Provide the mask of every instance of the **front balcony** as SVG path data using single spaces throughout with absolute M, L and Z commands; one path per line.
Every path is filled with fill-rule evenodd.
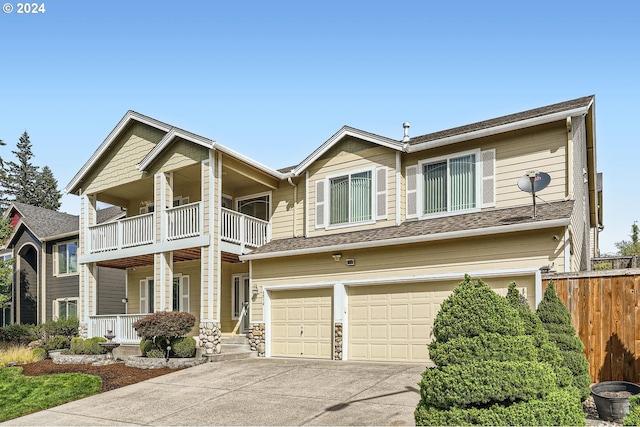
M 160 243 L 168 243 L 170 248 L 179 248 L 181 240 L 186 243 L 189 239 L 203 237 L 203 206 L 201 202 L 196 202 L 167 209 L 164 213 L 162 231 L 160 241 L 156 241 L 156 216 L 161 213 L 155 212 L 136 216 L 109 223 L 101 224 L 89 227 L 89 243 L 88 254 L 97 256 L 115 251 L 122 257 L 129 252 L 139 254 L 144 246 Z M 238 254 L 244 254 L 249 250 L 263 245 L 269 241 L 271 237 L 270 223 L 226 208 L 221 208 L 220 226 L 221 240 L 226 243 L 225 249 Z M 198 245 L 202 245 L 202 241 L 198 241 Z

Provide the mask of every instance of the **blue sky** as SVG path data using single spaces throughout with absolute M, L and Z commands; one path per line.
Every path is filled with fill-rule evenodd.
M 0 149 L 0 156 L 9 161 L 19 137 L 26 129 L 33 144 L 34 164 L 51 168 L 62 190 L 126 112 L 131 109 L 217 141 L 267 165 L 278 168 L 297 164 L 344 124 L 400 140 L 403 121 L 409 121 L 414 136 L 593 94 L 596 98 L 598 170 L 604 173 L 604 223 L 601 251 L 615 252 L 614 242 L 629 238 L 632 222 L 640 219 L 640 199 L 634 174 L 640 163 L 638 132 L 632 128 L 640 112 L 640 2 L 549 1 L 192 1 L 44 0 L 46 12 L 39 14 L 17 14 L 18 2 L 2 0 L 13 6 L 13 13 L 0 13 L 0 136 L 8 145 Z M 78 214 L 79 198 L 66 194 L 61 210 Z

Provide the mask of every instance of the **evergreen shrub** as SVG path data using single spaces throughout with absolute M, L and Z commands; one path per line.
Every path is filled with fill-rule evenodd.
M 156 347 L 155 346 L 152 340 L 148 339 L 142 339 L 140 343 L 140 348 L 142 356 L 145 357 L 147 356 L 147 352 L 152 349 Z
M 624 417 L 622 422 L 623 426 L 640 426 L 640 395 L 634 395 L 629 397 L 629 411 Z
M 531 315 L 520 315 L 519 309 L 493 291 L 484 282 L 466 277 L 441 305 L 441 309 L 434 320 L 433 335 L 435 339 L 429 345 L 430 355 L 436 366 L 425 371 L 419 384 L 421 398 L 414 413 L 416 425 L 584 425 L 584 415 L 578 395 L 573 387 L 560 388 L 555 366 L 543 361 L 536 344 L 544 344 L 546 335 Z M 556 359 L 560 359 L 557 348 L 547 340 L 547 345 L 556 352 Z M 535 331 L 542 331 L 539 337 Z
M 165 353 L 161 350 L 156 348 L 152 348 L 154 349 L 149 350 L 146 355 L 150 358 L 163 358 L 165 357 Z
M 590 388 L 591 378 L 589 374 L 589 364 L 583 352 L 584 346 L 577 334 L 575 329 L 571 322 L 571 314 L 557 295 L 553 281 L 550 281 L 545 291 L 543 299 L 540 303 L 536 312 L 542 323 L 549 333 L 549 338 L 556 346 L 559 350 L 562 357 L 562 364 L 570 371 L 573 378 L 572 384 L 578 391 L 581 400 L 586 400 L 590 394 Z
M 169 312 L 157 312 L 149 314 L 140 319 L 133 324 L 133 328 L 137 331 L 138 335 L 144 340 L 149 340 L 153 342 L 156 349 L 166 354 L 165 352 L 167 347 L 173 339 L 185 336 L 191 331 L 195 324 L 195 316 L 187 312 L 171 311 Z M 147 352 L 147 357 L 151 357 Z
M 102 342 L 107 342 L 107 339 L 103 337 L 93 337 L 85 340 L 84 339 L 83 354 L 91 355 L 106 354 L 106 349 L 98 344 Z
M 174 355 L 179 358 L 189 358 L 195 356 L 196 343 L 195 339 L 191 337 L 181 337 L 171 340 L 171 350 Z
M 17 324 L 11 324 L 0 327 L 0 341 L 1 341 L 7 344 L 16 345 L 25 345 L 37 339 L 33 325 Z
M 32 354 L 37 361 L 41 361 L 47 358 L 47 350 L 41 347 L 37 347 L 32 349 Z
M 71 339 L 70 348 L 70 353 L 73 354 L 83 354 L 84 350 L 84 339 L 80 337 L 75 337 Z
M 44 348 L 48 351 L 53 350 L 68 349 L 70 346 L 70 339 L 66 336 L 58 335 L 50 336 L 44 343 Z

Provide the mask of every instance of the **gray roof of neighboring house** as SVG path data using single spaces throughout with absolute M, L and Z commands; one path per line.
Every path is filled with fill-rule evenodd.
M 336 246 L 370 242 L 370 247 L 376 247 L 376 242 L 388 244 L 394 239 L 399 239 L 442 234 L 452 232 L 478 230 L 503 226 L 513 226 L 539 223 L 549 221 L 569 219 L 573 209 L 574 201 L 565 201 L 549 204 L 538 204 L 536 218 L 532 219 L 532 206 L 523 206 L 503 209 L 485 210 L 481 212 L 404 222 L 400 225 L 374 229 L 326 235 L 308 238 L 302 237 L 274 240 L 251 252 L 248 257 L 265 254 L 272 254 L 276 257 L 278 252 L 301 251 L 313 249 L 321 250 L 325 246 L 329 251 Z M 507 227 L 501 232 L 509 232 Z
M 41 240 L 45 240 L 48 238 L 72 233 L 74 232 L 79 233 L 79 216 L 22 203 L 18 202 L 12 202 L 10 209 L 13 207 L 20 213 L 21 221 Z M 126 212 L 119 207 L 113 207 L 97 210 L 97 223 L 108 222 L 122 217 Z

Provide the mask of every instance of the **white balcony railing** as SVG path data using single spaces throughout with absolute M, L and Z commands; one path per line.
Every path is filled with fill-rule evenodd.
M 200 201 L 171 208 L 167 210 L 167 240 L 174 240 L 198 236 L 201 232 L 202 217 L 201 219 L 202 208 L 200 210 Z
M 221 237 L 223 241 L 239 244 L 242 247 L 258 247 L 267 243 L 270 239 L 270 227 L 269 222 L 234 211 L 224 208 L 223 207 L 221 219 Z
M 138 320 L 145 316 L 145 314 L 116 314 L 114 315 L 103 315 L 89 316 L 89 329 L 88 331 L 89 337 L 104 337 L 107 333 L 110 329 L 115 335 L 114 341 L 123 344 L 140 344 L 140 339 L 132 325 Z
M 203 209 L 201 201 L 167 209 L 165 213 L 166 226 L 164 235 L 160 241 L 156 243 L 156 216 L 158 212 L 139 215 L 123 219 L 118 221 L 89 227 L 90 246 L 89 253 L 94 254 L 152 244 L 201 236 L 203 232 Z M 246 248 L 257 248 L 267 243 L 271 238 L 271 228 L 269 222 L 234 211 L 222 207 L 220 222 L 220 233 L 223 241 L 239 245 L 241 253 Z

